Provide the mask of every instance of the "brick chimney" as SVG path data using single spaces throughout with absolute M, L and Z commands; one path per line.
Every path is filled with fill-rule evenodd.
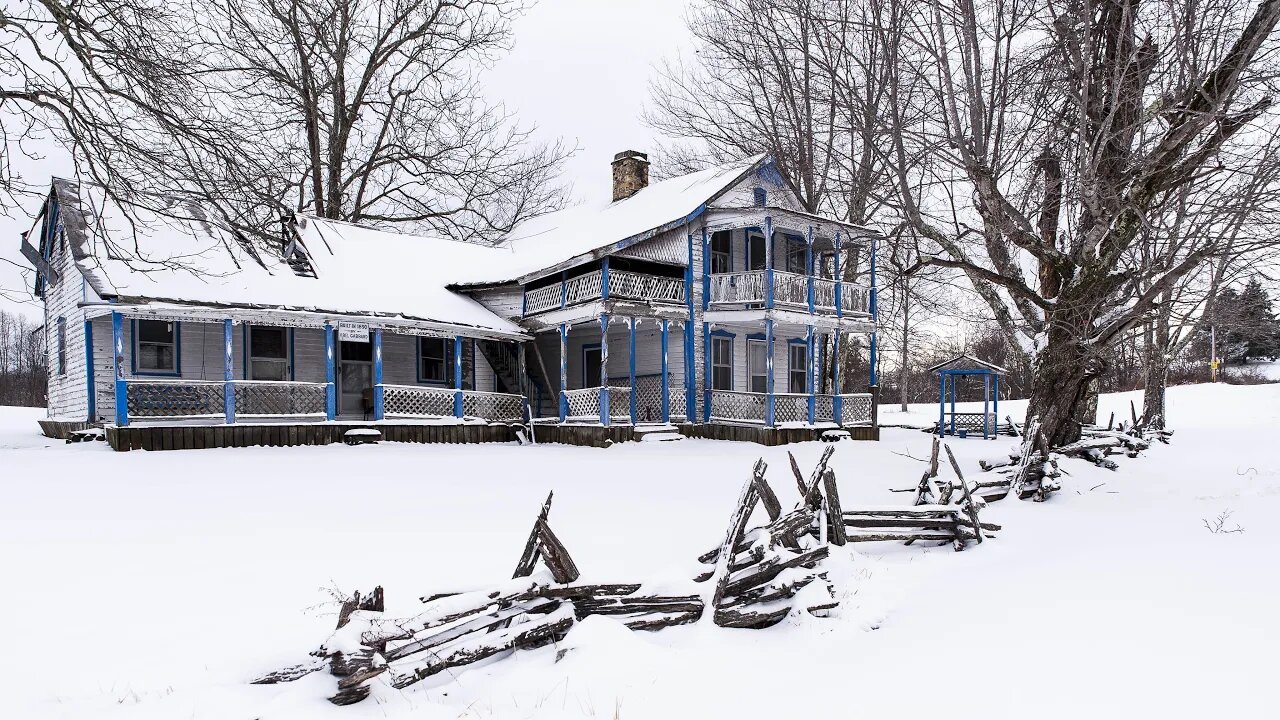
M 645 153 L 632 150 L 628 150 L 616 154 L 611 164 L 612 169 L 613 201 L 618 201 L 629 197 L 647 186 L 649 181 L 649 162 Z

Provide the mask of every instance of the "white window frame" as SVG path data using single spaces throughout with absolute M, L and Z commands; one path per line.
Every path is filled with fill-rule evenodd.
M 289 328 L 280 326 L 248 325 L 246 329 L 245 338 L 248 346 L 246 350 L 247 364 L 247 379 L 261 381 L 287 381 L 291 379 L 293 362 Z M 264 331 L 279 331 L 282 336 L 282 346 L 284 350 L 284 357 L 262 356 L 255 352 L 253 336 L 255 330 Z M 266 363 L 283 366 L 283 372 L 278 379 L 274 377 L 266 378 L 258 378 L 255 370 L 257 363 Z
M 766 339 L 756 338 L 747 338 L 747 368 L 748 392 L 767 393 L 768 385 L 768 372 L 769 368 L 768 357 L 768 343 Z M 763 347 L 762 357 L 763 367 L 755 369 L 753 359 L 753 347 Z M 755 381 L 758 377 L 762 380 L 761 389 L 757 390 Z
M 808 393 L 808 368 L 810 360 L 807 343 L 792 342 L 788 344 L 788 393 Z M 803 362 L 798 365 L 795 361 L 795 353 L 798 349 L 803 355 Z M 797 378 L 799 382 L 799 390 L 795 389 Z
M 180 375 L 180 324 L 176 321 L 143 318 L 135 320 L 132 324 L 131 331 L 133 335 L 134 373 L 138 375 L 149 375 L 176 376 Z M 173 367 L 169 368 L 148 368 L 142 366 L 143 353 L 141 352 L 143 345 L 156 346 L 172 346 Z M 141 328 L 144 323 L 161 323 L 169 326 L 171 337 L 171 342 L 141 341 Z
M 734 345 L 732 336 L 720 336 L 711 336 L 711 376 L 708 380 L 712 390 L 734 391 L 733 365 Z M 720 363 L 716 362 L 717 348 L 721 347 L 720 343 L 724 343 L 723 347 L 727 347 L 727 352 L 724 353 L 726 362 Z M 720 369 L 724 370 L 725 377 L 727 377 L 727 387 L 721 387 L 716 384 L 717 373 Z

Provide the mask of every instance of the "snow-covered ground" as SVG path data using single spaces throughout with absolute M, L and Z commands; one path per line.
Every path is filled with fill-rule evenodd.
M 998 538 L 966 551 L 880 543 L 837 555 L 828 563 L 843 581 L 843 605 L 835 619 L 793 618 L 768 631 L 728 630 L 704 624 L 634 635 L 602 617 L 578 625 L 562 645 L 574 648 L 557 664 L 553 647 L 529 651 L 401 692 L 382 686 L 363 704 L 338 709 L 323 701 L 332 680 L 321 674 L 284 686 L 248 686 L 254 674 L 303 660 L 334 625 L 330 593 L 385 585 L 389 612 L 410 612 L 421 593 L 492 586 L 509 575 L 546 490 L 557 491 L 551 521 L 589 581 L 689 577 L 694 557 L 718 541 L 754 457 L 764 455 L 784 503 L 795 500 L 784 449 L 707 441 L 625 444 L 605 450 L 563 447 L 377 445 L 114 454 L 99 444 L 65 445 L 38 437 L 34 411 L 0 407 L 0 639 L 0 716 L 17 718 L 114 718 L 310 720 L 328 718 L 796 718 L 811 715 L 902 718 L 1276 717 L 1271 688 L 1279 639 L 1280 462 L 1270 445 L 1280 428 L 1280 385 L 1174 387 L 1168 397 L 1175 440 L 1111 472 L 1068 460 L 1064 489 L 1044 505 L 1005 499 L 986 510 L 983 518 L 1006 526 Z M 919 477 L 930 438 L 917 430 L 888 429 L 882 443 L 839 443 L 834 460 L 845 506 L 904 502 L 888 488 L 910 487 Z M 1004 439 L 953 441 L 965 471 L 1014 444 Z M 1244 533 L 1212 534 L 1201 523 L 1225 511 Z M 1130 394 L 1103 397 L 1103 412 L 1127 418 Z M 803 466 L 813 465 L 823 444 L 791 445 Z

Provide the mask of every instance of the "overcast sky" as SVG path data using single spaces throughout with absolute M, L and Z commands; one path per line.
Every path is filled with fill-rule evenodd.
M 653 146 L 653 135 L 639 122 L 654 64 L 688 45 L 683 19 L 687 0 L 542 0 L 515 24 L 515 49 L 486 74 L 485 82 L 491 97 L 506 104 L 524 124 L 536 124 L 544 139 L 563 138 L 580 149 L 567 165 L 566 174 L 578 199 L 597 199 L 610 193 L 609 163 L 614 153 L 628 149 L 647 151 Z M 10 261 L 26 266 L 18 251 L 19 233 L 30 227 L 25 215 L 39 208 L 8 208 L 11 218 L 0 218 L 0 307 L 39 317 L 39 304 L 18 304 L 6 298 L 30 284 Z M 66 163 L 55 157 L 24 169 L 30 179 L 44 181 L 49 175 L 67 173 Z

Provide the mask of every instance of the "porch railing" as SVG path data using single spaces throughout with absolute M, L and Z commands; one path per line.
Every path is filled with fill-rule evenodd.
M 841 394 L 841 414 L 840 425 L 846 425 L 869 424 L 872 419 L 872 396 L 868 393 L 860 393 L 856 394 Z
M 714 274 L 710 276 L 710 304 L 714 306 L 763 304 L 767 302 L 767 273 L 763 270 Z M 868 310 L 869 288 L 849 282 L 839 282 L 829 279 L 813 277 L 815 309 L 830 313 L 835 311 L 837 299 L 837 286 L 839 290 L 841 312 L 851 314 L 866 314 Z M 808 309 L 809 276 L 789 272 L 774 270 L 773 275 L 774 305 L 791 308 Z
M 786 394 L 776 393 L 775 398 L 775 409 L 774 418 L 775 424 L 794 423 L 808 423 L 808 408 L 809 394 Z
M 453 416 L 455 392 L 449 388 L 424 386 L 389 385 L 383 384 L 384 417 L 440 417 Z
M 567 407 L 566 418 L 576 420 L 593 420 L 598 422 L 600 417 L 600 387 L 572 389 L 563 392 Z
M 288 381 L 233 381 L 236 417 L 264 417 L 283 416 L 292 417 L 315 416 L 324 417 L 326 413 L 326 399 L 327 385 L 323 383 Z
M 527 291 L 524 300 L 524 313 L 528 315 L 592 300 L 601 299 L 604 294 L 604 275 L 600 269 L 573 277 L 559 283 Z M 609 297 L 678 304 L 685 302 L 685 286 L 682 278 L 664 277 L 629 271 L 611 270 L 609 274 L 608 291 Z
M 128 415 L 133 418 L 225 418 L 224 382 L 175 379 L 133 379 L 126 380 L 126 395 Z
M 611 386 L 607 388 L 607 392 L 609 399 L 609 411 L 611 422 L 617 422 L 630 423 L 630 406 L 631 388 L 626 387 Z
M 463 391 L 463 408 L 464 416 L 481 418 L 491 421 L 509 421 L 523 419 L 524 411 L 524 397 L 520 395 L 477 391 Z
M 431 386 L 383 385 L 384 417 L 433 418 L 455 417 L 457 391 L 449 388 Z M 515 394 L 463 390 L 462 395 L 462 410 L 465 417 L 478 418 L 490 421 L 508 421 L 522 419 L 525 397 Z
M 712 420 L 761 423 L 765 422 L 766 394 L 718 390 L 713 390 L 711 394 L 711 416 Z
M 834 397 L 831 395 L 815 395 L 815 422 L 834 422 Z

